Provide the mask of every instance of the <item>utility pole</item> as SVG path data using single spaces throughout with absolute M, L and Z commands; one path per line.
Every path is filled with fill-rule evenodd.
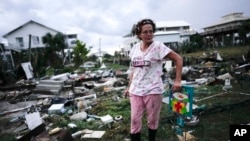
M 32 35 L 30 33 L 29 35 L 29 62 L 31 62 L 31 39 Z
M 99 55 L 102 56 L 101 49 L 101 38 L 99 38 Z
M 119 65 L 121 65 L 121 48 L 119 44 Z
M 100 62 L 100 66 L 102 63 L 102 58 L 101 45 L 101 38 L 99 38 L 99 52 Z

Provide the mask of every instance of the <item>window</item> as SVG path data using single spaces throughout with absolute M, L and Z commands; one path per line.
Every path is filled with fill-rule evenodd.
M 24 42 L 22 37 L 17 37 L 16 40 L 18 46 L 23 47 L 24 47 Z
M 76 40 L 72 40 L 70 43 L 73 45 L 74 44 L 76 44 Z
M 32 36 L 32 41 L 34 45 L 36 45 L 40 43 L 39 38 L 38 36 Z
M 69 39 L 73 38 L 77 38 L 77 35 L 75 34 L 70 34 L 72 35 L 67 35 Z

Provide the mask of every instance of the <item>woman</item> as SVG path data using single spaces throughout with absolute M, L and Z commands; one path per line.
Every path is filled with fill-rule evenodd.
M 175 63 L 176 67 L 176 75 L 174 83 L 172 88 L 174 92 L 181 88 L 181 77 L 183 62 L 182 57 L 166 46 L 163 43 L 153 40 L 153 35 L 156 29 L 155 23 L 150 19 L 144 19 L 139 21 L 134 28 L 134 32 L 140 41 L 132 48 L 129 56 L 131 60 L 130 72 L 130 80 L 128 88 L 125 92 L 125 96 L 129 96 L 131 105 L 131 124 L 130 133 L 131 141 L 140 141 L 140 134 L 142 126 L 142 116 L 145 109 L 147 113 L 147 119 L 148 133 L 149 141 L 155 141 L 156 134 L 158 126 L 161 107 L 162 101 L 162 95 L 164 91 L 162 79 L 162 65 L 164 60 L 169 59 Z

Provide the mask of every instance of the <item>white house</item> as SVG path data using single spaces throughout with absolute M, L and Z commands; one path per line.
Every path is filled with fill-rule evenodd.
M 59 31 L 44 25 L 39 23 L 32 20 L 30 20 L 22 25 L 3 35 L 3 39 L 4 38 L 7 40 L 8 44 L 8 48 L 12 49 L 21 50 L 27 50 L 29 47 L 29 40 L 30 42 L 30 47 L 32 48 L 36 48 L 45 47 L 45 46 L 42 42 L 42 37 L 48 33 L 54 35 L 58 33 L 63 33 Z M 71 47 L 76 42 L 73 40 L 76 40 L 77 36 L 76 34 L 71 34 L 69 35 L 65 35 L 66 42 L 68 42 L 68 46 Z M 69 38 L 69 42 L 68 40 Z
M 190 26 L 190 24 L 184 21 L 159 21 L 154 23 L 156 23 L 156 31 L 154 34 L 154 39 L 162 42 L 168 46 L 171 47 L 177 47 L 177 46 L 185 41 L 189 41 L 189 37 L 194 34 L 196 33 L 196 31 L 191 29 Z M 124 36 L 123 50 L 126 56 L 128 54 L 130 50 L 133 46 L 135 44 L 139 41 L 136 36 L 135 36 L 130 33 Z
M 199 34 L 204 37 L 205 38 L 203 38 L 207 46 L 217 47 L 220 46 L 231 45 L 233 46 L 242 43 L 242 41 L 239 37 L 239 32 L 243 23 L 249 20 L 250 20 L 250 16 L 246 16 L 242 15 L 245 13 L 241 12 L 236 12 L 232 13 L 222 16 L 221 19 L 213 24 L 210 25 L 203 28 L 204 30 L 205 31 Z M 250 33 L 248 33 L 247 36 L 250 36 Z
M 65 39 L 67 43 L 68 48 L 74 48 L 76 46 L 77 34 L 65 34 L 64 37 L 65 35 Z

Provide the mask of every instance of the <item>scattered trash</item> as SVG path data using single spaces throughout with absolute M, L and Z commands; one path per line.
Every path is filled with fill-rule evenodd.
M 229 89 L 232 88 L 231 83 L 229 78 L 228 77 L 225 81 L 225 84 L 223 88 L 225 89 Z
M 114 121 L 112 116 L 108 115 L 100 117 L 101 121 L 105 124 L 108 124 Z
M 87 113 L 83 111 L 84 112 L 81 112 L 74 114 L 73 115 L 69 117 L 71 121 L 72 120 L 83 120 L 87 119 Z
M 53 104 L 53 106 L 52 104 L 48 110 L 48 113 L 51 114 L 60 114 L 64 112 L 64 104 Z
M 186 118 L 184 123 L 186 124 L 184 125 L 191 126 L 196 126 L 199 122 L 199 121 L 198 117 L 193 115 L 191 118 Z
M 41 117 L 40 118 L 40 113 L 38 112 L 33 112 L 35 113 L 27 114 L 25 116 L 26 122 L 28 126 L 29 129 L 32 130 L 39 126 L 39 125 L 43 124 L 43 121 Z
M 75 138 L 76 138 L 85 132 L 84 130 L 82 131 L 78 131 L 72 134 L 72 137 Z
M 49 135 L 52 135 L 57 133 L 63 129 L 61 128 L 57 127 L 49 131 Z
M 115 120 L 118 121 L 122 120 L 123 116 L 122 118 L 122 115 L 117 115 L 116 117 L 115 115 Z
M 81 136 L 81 139 L 88 138 L 100 138 L 104 135 L 106 131 L 98 131 L 88 130 L 90 131 L 86 131 L 84 135 Z
M 183 133 L 182 137 L 181 135 L 177 135 L 179 141 L 196 141 L 197 140 L 194 136 L 187 132 L 183 132 Z
M 73 123 L 69 123 L 68 126 L 70 128 L 76 128 L 77 126 L 77 125 Z

